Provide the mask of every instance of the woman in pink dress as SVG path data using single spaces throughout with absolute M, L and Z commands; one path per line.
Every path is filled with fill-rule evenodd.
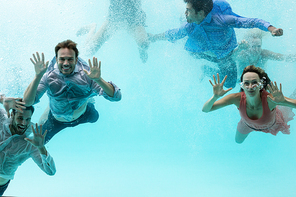
M 227 75 L 220 84 L 219 74 L 217 74 L 217 81 L 213 75 L 214 83 L 210 80 L 209 80 L 213 88 L 214 95 L 203 105 L 203 112 L 210 112 L 224 107 L 233 104 L 238 108 L 241 118 L 240 122 L 238 124 L 235 139 L 237 143 L 242 143 L 251 131 L 258 131 L 268 133 L 275 135 L 280 131 L 284 134 L 290 134 L 289 128 L 291 127 L 286 123 L 293 119 L 294 114 L 290 108 L 296 108 L 296 100 L 284 96 L 282 92 L 282 86 L 281 83 L 279 89 L 276 82 L 271 82 L 268 76 L 263 69 L 253 66 L 247 66 L 244 70 L 241 76 L 241 92 L 227 95 L 219 100 L 217 100 L 233 88 L 225 90 L 223 88 Z M 268 87 L 269 92 L 265 91 Z

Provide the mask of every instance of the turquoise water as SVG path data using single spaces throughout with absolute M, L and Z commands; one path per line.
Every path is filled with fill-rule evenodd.
M 5 195 L 35 197 L 60 196 L 148 197 L 292 197 L 296 195 L 295 179 L 296 153 L 296 122 L 291 120 L 291 134 L 274 136 L 262 133 L 251 133 L 243 144 L 239 145 L 234 142 L 237 123 L 240 119 L 237 109 L 233 106 L 208 114 L 201 112 L 202 105 L 213 94 L 207 78 L 199 82 L 200 66 L 209 62 L 193 60 L 183 48 L 185 40 L 181 40 L 174 44 L 167 42 L 152 43 L 149 49 L 149 58 L 146 64 L 141 63 L 136 44 L 133 39 L 125 30 L 118 32 L 106 43 L 96 55 L 102 62 L 102 75 L 105 80 L 111 80 L 122 89 L 123 98 L 120 102 L 112 103 L 101 97 L 96 97 L 96 107 L 100 114 L 100 118 L 98 122 L 63 130 L 48 143 L 47 149 L 55 161 L 57 172 L 53 177 L 48 176 L 39 169 L 32 160 L 26 161 L 18 170 Z M 50 60 L 54 55 L 54 48 L 57 43 L 70 38 L 78 43 L 78 48 L 82 51 L 85 37 L 76 37 L 75 33 L 82 26 L 96 21 L 100 27 L 107 15 L 109 0 L 90 1 L 50 0 L 45 2 L 34 0 L 28 1 L 2 0 L 0 8 L 1 17 L 0 30 L 0 67 L 2 71 L 1 91 L 11 96 L 22 96 L 23 92 L 34 76 L 33 66 L 29 59 L 35 51 L 44 52 L 46 59 Z M 262 47 L 286 54 L 295 52 L 295 42 L 296 20 L 295 13 L 296 1 L 236 1 L 230 1 L 235 12 L 245 16 L 262 18 L 283 29 L 285 36 L 278 38 L 266 37 Z M 142 6 L 147 15 L 147 32 L 158 33 L 180 26 L 180 17 L 185 10 L 185 4 L 180 0 L 144 0 Z M 295 63 L 275 62 L 269 61 L 267 71 L 271 78 L 281 82 L 286 96 L 292 93 L 294 89 Z M 37 104 L 33 122 L 37 122 L 48 103 L 47 97 L 43 96 L 41 103 Z M 245 30 L 238 30 L 237 35 L 239 40 L 242 36 Z M 90 58 L 80 54 L 85 59 Z M 237 88 L 231 92 L 238 92 Z

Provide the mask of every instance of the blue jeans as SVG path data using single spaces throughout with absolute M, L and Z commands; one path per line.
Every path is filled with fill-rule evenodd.
M 10 182 L 10 180 L 5 184 L 0 186 L 0 196 L 2 196 L 7 188 Z
M 85 113 L 82 115 L 77 119 L 71 122 L 61 122 L 55 119 L 51 112 L 52 111 L 49 111 L 48 118 L 47 120 L 42 127 L 43 132 L 44 131 L 47 130 L 47 133 L 45 139 L 45 143 L 48 143 L 53 136 L 63 129 L 69 127 L 74 127 L 80 124 L 87 123 L 93 123 L 97 121 L 99 117 L 99 114 L 92 103 L 88 103 L 87 106 Z

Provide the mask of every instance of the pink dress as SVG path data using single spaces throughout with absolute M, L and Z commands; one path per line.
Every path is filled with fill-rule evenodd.
M 270 134 L 275 135 L 280 131 L 284 134 L 290 134 L 290 125 L 286 125 L 288 121 L 292 120 L 295 115 L 292 111 L 290 107 L 277 106 L 274 110 L 270 111 L 269 107 L 268 106 L 267 98 L 268 92 L 263 89 L 261 96 L 262 101 L 263 113 L 260 119 L 254 119 L 256 120 L 251 119 L 247 116 L 246 107 L 246 96 L 244 92 L 241 92 L 241 97 L 239 109 L 241 119 L 237 126 L 237 130 L 241 133 L 243 134 L 247 134 L 253 131 L 261 131 L 267 133 L 272 133 Z

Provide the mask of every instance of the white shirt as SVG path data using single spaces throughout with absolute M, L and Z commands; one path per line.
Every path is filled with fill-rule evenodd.
M 7 179 L 13 179 L 15 172 L 19 166 L 29 158 L 32 158 L 37 165 L 48 175 L 54 175 L 56 171 L 55 165 L 52 157 L 51 157 L 47 151 L 47 156 L 40 153 L 38 149 L 30 143 L 23 139 L 27 137 L 32 133 L 31 124 L 23 135 L 17 135 L 19 134 L 12 135 L 11 130 L 10 132 L 9 126 L 12 120 L 11 118 L 7 118 L 6 111 L 0 108 L 0 177 Z

